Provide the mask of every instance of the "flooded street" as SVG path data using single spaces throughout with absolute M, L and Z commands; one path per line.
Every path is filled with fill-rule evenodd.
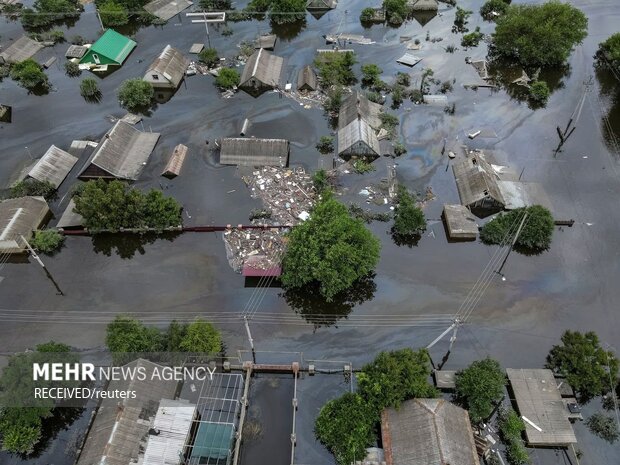
M 377 25 L 365 30 L 359 23 L 359 12 L 369 2 L 345 1 L 318 20 L 308 14 L 305 26 L 297 36 L 284 29 L 273 53 L 285 58 L 285 77 L 295 84 L 299 68 L 312 62 L 317 48 L 326 48 L 322 35 L 338 31 L 365 35 L 378 43 L 371 45 L 353 45 L 359 64 L 376 63 L 383 69 L 383 79 L 391 84 L 397 71 L 410 72 L 414 86 L 423 67 L 431 67 L 440 81 L 457 79 L 447 101 L 455 104 L 455 115 L 445 114 L 443 105 L 415 105 L 408 100 L 397 110 L 384 109 L 399 116 L 398 131 L 409 152 L 396 160 L 398 181 L 422 194 L 429 185 L 437 197 L 423 207 L 430 226 L 415 247 L 396 246 L 389 233 L 391 223 L 376 222 L 368 226 L 383 244 L 375 278 L 343 301 L 323 306 L 306 295 L 289 295 L 273 287 L 258 296 L 228 264 L 221 233 L 186 233 L 159 239 L 68 237 L 60 254 L 42 257 L 63 295 L 59 293 L 36 262 L 0 264 L 0 350 L 4 356 L 52 339 L 82 349 L 104 346 L 105 326 L 117 313 L 129 313 L 149 324 L 165 327 L 171 319 L 190 321 L 200 314 L 222 329 L 228 353 L 249 349 L 240 311 L 255 311 L 250 324 L 257 351 L 302 351 L 306 359 L 348 360 L 357 368 L 385 348 L 424 347 L 445 329 L 496 250 L 480 243 L 448 243 L 441 219 L 443 204 L 460 202 L 448 156 L 441 153 L 444 143 L 468 142 L 473 148 L 495 150 L 500 163 L 510 165 L 524 180 L 541 183 L 551 201 L 555 218 L 576 220 L 573 228 L 556 228 L 550 250 L 534 257 L 512 252 L 504 270 L 506 282 L 498 275 L 477 302 L 468 324 L 462 327 L 445 369 L 459 369 L 488 354 L 507 367 L 541 367 L 548 351 L 566 329 L 597 332 L 603 342 L 620 348 L 619 286 L 620 264 L 620 155 L 612 140 L 620 135 L 620 84 L 609 73 L 593 69 L 593 56 L 599 43 L 618 30 L 620 11 L 616 0 L 577 0 L 570 3 L 589 16 L 589 35 L 570 57 L 570 66 L 544 109 L 534 110 L 501 91 L 463 89 L 474 72 L 464 57 L 483 58 L 487 47 L 445 53 L 447 44 L 459 45 L 460 35 L 450 33 L 455 11 L 440 3 L 440 14 L 423 27 L 413 20 L 396 29 Z M 212 150 L 214 138 L 237 136 L 244 118 L 252 120 L 248 136 L 288 138 L 291 142 L 290 165 L 316 171 L 320 156 L 314 147 L 320 137 L 332 133 L 322 109 L 301 107 L 296 101 L 270 92 L 256 99 L 240 91 L 229 99 L 221 99 L 211 76 L 189 76 L 169 102 L 156 106 L 137 128 L 162 134 L 137 187 L 160 188 L 183 204 L 185 225 L 218 225 L 247 223 L 250 211 L 261 204 L 251 197 L 235 166 L 221 166 Z M 0 188 L 9 185 L 24 168 L 53 144 L 66 150 L 74 139 L 98 140 L 112 126 L 108 115 L 123 116 L 115 91 L 123 80 L 141 76 L 167 43 L 187 53 L 192 43 L 206 41 L 204 28 L 184 17 L 171 19 L 167 25 L 141 28 L 134 34 L 138 45 L 122 68 L 98 82 L 104 97 L 99 105 L 85 102 L 79 95 L 80 78 L 67 78 L 62 67 L 67 43 L 43 49 L 36 58 L 59 57 L 47 73 L 53 88 L 46 96 L 33 96 L 7 77 L 0 84 L 0 103 L 13 106 L 13 123 L 0 123 Z M 252 386 L 262 415 L 272 411 L 278 418 L 244 449 L 243 463 L 289 463 L 290 457 L 273 443 L 290 444 L 291 381 L 256 379 Z M 298 463 L 327 463 L 333 458 L 314 442 L 311 422 L 325 400 L 340 395 L 348 387 L 331 378 L 322 386 L 319 377 L 301 380 Z M 213 27 L 210 40 L 221 56 L 233 57 L 239 43 L 271 30 L 267 20 L 229 24 L 235 35 L 225 37 Z M 359 191 L 387 177 L 387 158 L 376 160 L 376 171 L 365 175 L 344 174 L 342 201 L 368 207 Z M 581 425 L 576 427 L 584 465 L 620 462 L 620 451 L 603 445 Z M 173 148 L 180 142 L 190 147 L 182 174 L 172 181 L 159 176 Z M 421 39 L 423 61 L 412 69 L 394 62 L 406 51 L 399 36 Z M 556 126 L 564 127 L 585 92 L 586 96 L 573 135 L 555 158 Z M 99 24 L 90 4 L 79 20 L 66 34 L 94 38 Z M 81 159 L 60 189 L 59 199 L 50 206 L 58 219 L 67 204 L 67 195 L 86 159 Z M 465 0 L 458 3 L 474 11 L 468 28 L 491 32 L 494 24 L 482 21 L 478 13 L 482 0 Z M 0 44 L 23 34 L 20 23 L 0 18 Z M 551 450 L 536 451 L 535 464 L 567 464 Z M 432 349 L 433 358 L 440 360 L 449 344 L 447 337 Z M 44 463 L 69 465 L 56 450 Z M 485 128 L 485 136 L 468 141 L 467 133 Z M 0 454 L 0 463 L 43 463 L 35 461 L 14 462 L 12 457 Z M 314 324 L 313 315 L 328 314 L 324 324 Z M 424 41 L 427 32 L 444 40 L 436 43 Z M 256 450 L 273 450 L 273 457 L 264 456 Z

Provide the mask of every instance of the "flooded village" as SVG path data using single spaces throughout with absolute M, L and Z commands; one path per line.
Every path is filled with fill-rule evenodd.
M 174 1 L 135 2 L 127 23 L 103 28 L 101 23 L 115 19 L 102 3 L 82 2 L 79 12 L 48 25 L 24 27 L 28 9 L 46 2 L 0 0 L 0 283 L 0 464 L 388 464 L 605 464 L 618 463 L 620 322 L 618 315 L 620 144 L 620 60 L 599 46 L 619 31 L 620 8 L 614 0 L 575 0 L 568 3 L 587 17 L 587 35 L 576 43 L 561 66 L 525 66 L 514 60 L 494 59 L 493 33 L 510 8 L 546 1 L 412 0 L 399 24 L 389 2 L 307 0 L 304 12 L 255 10 L 262 2 Z M 28 411 L 31 380 L 14 381 L 16 361 L 65 350 L 73 360 L 133 368 L 145 374 L 144 379 L 97 380 L 108 391 L 136 392 L 136 399 L 84 399 L 69 406 L 35 405 L 48 411 L 35 420 L 38 436 L 31 442 L 14 411 Z M 214 370 L 206 379 L 154 380 L 153 373 L 175 364 Z M 31 57 L 49 84 L 28 89 L 14 70 Z M 545 247 L 525 242 L 527 227 L 549 227 Z M 53 231 L 59 249 L 45 254 L 34 231 Z M 406 209 L 423 223 L 401 235 Z M 129 104 L 146 84 L 151 93 L 146 106 Z M 37 183 L 49 190 L 21 193 L 16 187 Z M 542 81 L 548 95 L 540 101 L 535 92 Z M 122 221 L 104 223 L 113 210 Z M 62 31 L 65 40 L 54 39 L 50 31 Z M 334 234 L 338 247 L 325 247 Z M 63 346 L 37 347 L 50 341 Z

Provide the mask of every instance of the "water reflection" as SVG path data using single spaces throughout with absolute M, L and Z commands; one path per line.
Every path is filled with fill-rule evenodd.
M 620 156 L 619 148 L 620 136 L 620 72 L 615 74 L 609 69 L 602 67 L 596 67 L 595 72 L 600 91 L 600 98 L 609 105 L 607 110 L 601 108 L 602 115 L 601 119 L 601 123 L 604 141 L 609 150 L 617 156 Z
M 277 24 L 273 21 L 270 22 L 271 30 L 272 34 L 274 34 L 281 40 L 285 40 L 289 41 L 293 39 L 299 35 L 306 26 L 306 19 L 305 19 L 290 23 Z
M 106 256 L 111 256 L 114 251 L 122 259 L 131 259 L 138 252 L 141 256 L 146 253 L 144 246 L 155 242 L 156 240 L 161 239 L 173 242 L 181 233 L 168 233 L 158 234 L 154 233 L 140 234 L 121 233 L 113 234 L 104 233 L 95 235 L 92 238 L 93 249 L 95 253 L 101 253 Z
M 19 455 L 21 459 L 32 459 L 40 457 L 48 448 L 53 440 L 54 441 L 60 432 L 68 430 L 71 426 L 84 412 L 85 408 L 69 407 L 63 407 L 61 408 L 55 408 L 52 412 L 52 416 L 42 420 L 42 434 L 41 439 L 36 445 L 32 453 L 26 456 Z
M 349 289 L 335 296 L 331 302 L 327 302 L 320 294 L 318 290 L 318 285 L 310 285 L 302 288 L 292 289 L 287 289 L 284 293 L 280 294 L 294 311 L 299 314 L 309 323 L 313 324 L 315 331 L 321 327 L 328 327 L 336 324 L 342 318 L 346 318 L 355 306 L 372 299 L 376 291 L 375 274 L 371 273 L 355 282 Z

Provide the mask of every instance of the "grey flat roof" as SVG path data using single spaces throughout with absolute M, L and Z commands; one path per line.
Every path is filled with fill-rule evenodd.
M 69 173 L 78 160 L 77 158 L 65 151 L 53 145 L 52 145 L 40 159 L 36 163 L 28 173 L 28 176 L 42 182 L 46 181 L 51 183 L 57 189 Z
M 16 40 L 5 49 L 0 52 L 0 57 L 4 58 L 5 61 L 9 63 L 15 63 L 23 61 L 34 56 L 37 52 L 43 48 L 43 44 L 24 35 Z
M 167 21 L 179 13 L 193 5 L 193 2 L 186 0 L 155 0 L 148 3 L 144 6 L 145 10 L 165 21 Z

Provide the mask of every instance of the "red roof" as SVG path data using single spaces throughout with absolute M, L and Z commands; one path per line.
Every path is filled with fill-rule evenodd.
M 264 255 L 255 255 L 247 258 L 244 263 L 242 274 L 245 277 L 279 277 L 282 273 L 282 266 L 274 264 Z

